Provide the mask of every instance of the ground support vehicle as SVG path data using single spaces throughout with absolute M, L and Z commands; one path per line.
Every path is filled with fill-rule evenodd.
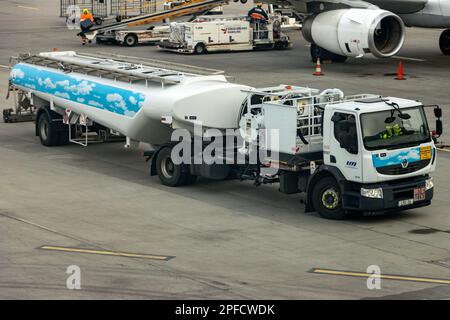
M 437 154 L 434 135 L 439 136 L 442 132 L 441 109 L 435 105 L 436 128 L 431 135 L 422 103 L 412 100 L 368 94 L 347 97 L 338 89 L 320 90 L 286 85 L 258 89 L 229 82 L 223 74 L 205 75 L 150 65 L 124 59 L 113 59 L 92 55 L 81 55 L 74 52 L 50 52 L 37 55 L 23 55 L 17 58 L 10 75 L 10 90 L 22 91 L 36 109 L 36 133 L 43 145 L 54 146 L 75 142 L 86 145 L 74 135 L 86 136 L 89 131 L 100 135 L 104 131 L 127 138 L 125 146 L 129 147 L 140 141 L 153 145 L 153 149 L 145 153 L 150 163 L 150 174 L 158 176 L 163 184 L 172 187 L 194 183 L 198 176 L 219 180 L 234 178 L 253 181 L 255 185 L 279 183 L 279 190 L 285 194 L 306 193 L 306 211 L 316 210 L 323 217 L 331 219 L 344 219 L 349 212 L 356 211 L 373 214 L 410 209 L 430 205 L 433 195 L 433 181 L 430 175 L 435 169 Z
M 239 51 L 259 49 L 284 49 L 289 48 L 291 44 L 288 36 L 281 31 L 281 17 L 277 16 L 272 16 L 268 23 L 253 23 L 248 20 L 247 16 L 201 16 L 191 22 L 177 23 L 171 23 L 170 28 L 171 31 L 168 39 L 161 42 L 158 45 L 160 49 L 181 53 L 189 53 L 202 54 L 215 51 Z

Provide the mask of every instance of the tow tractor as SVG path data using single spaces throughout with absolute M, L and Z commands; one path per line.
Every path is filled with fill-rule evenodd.
M 430 132 L 423 104 L 415 100 L 366 94 L 347 96 L 339 89 L 320 90 L 286 85 L 264 88 L 256 88 L 229 82 L 223 74 L 199 75 L 194 69 L 183 71 L 137 61 L 70 52 L 50 52 L 37 55 L 25 54 L 15 58 L 9 79 L 9 92 L 22 94 L 24 104 L 33 107 L 36 120 L 35 132 L 43 145 L 54 147 L 74 142 L 86 146 L 93 134 L 125 137 L 127 148 L 140 141 L 149 143 L 155 147 L 144 154 L 149 162 L 151 175 L 158 175 L 162 184 L 172 187 L 194 184 L 198 176 L 210 179 L 221 180 L 233 178 L 252 181 L 257 186 L 264 184 L 279 184 L 279 191 L 286 194 L 304 193 L 305 211 L 316 211 L 327 219 L 344 219 L 349 212 L 359 211 L 370 215 L 399 210 L 405 210 L 430 205 L 434 187 L 431 173 L 435 170 L 437 161 L 436 140 L 442 133 L 441 108 L 433 105 L 437 128 Z

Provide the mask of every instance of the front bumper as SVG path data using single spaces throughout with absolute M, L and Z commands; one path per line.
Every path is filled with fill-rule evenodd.
M 379 214 L 394 211 L 406 210 L 430 205 L 433 197 L 434 188 L 425 191 L 425 195 L 424 199 L 414 200 L 414 190 L 418 188 L 425 188 L 425 181 L 430 177 L 427 175 L 396 181 L 390 181 L 382 183 L 372 184 L 360 184 L 349 186 L 343 194 L 343 205 L 344 209 L 361 211 L 367 214 Z M 369 189 L 372 188 L 383 188 L 383 198 L 369 198 L 361 196 L 360 191 L 361 187 Z

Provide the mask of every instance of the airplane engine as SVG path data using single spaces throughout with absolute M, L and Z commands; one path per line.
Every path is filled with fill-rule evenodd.
M 322 12 L 305 20 L 302 31 L 305 39 L 314 44 L 335 54 L 347 57 L 361 57 L 367 54 L 371 53 L 375 56 L 380 58 L 393 56 L 398 53 L 404 43 L 405 33 L 405 27 L 403 22 L 400 17 L 388 11 L 379 9 L 340 9 Z

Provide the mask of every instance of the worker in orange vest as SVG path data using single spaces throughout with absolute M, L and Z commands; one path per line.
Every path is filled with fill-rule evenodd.
M 86 46 L 87 39 L 85 35 L 94 24 L 94 18 L 92 14 L 90 13 L 88 9 L 84 9 L 81 16 L 80 21 L 81 32 L 80 35 L 82 39 L 82 44 Z M 89 43 L 91 43 L 91 40 L 89 40 Z

